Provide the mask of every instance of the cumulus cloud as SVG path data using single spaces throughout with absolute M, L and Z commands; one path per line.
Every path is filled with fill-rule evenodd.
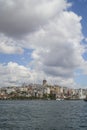
M 5 34 L 10 36 L 17 37 L 24 36 L 24 35 L 36 30 L 43 25 L 47 23 L 50 19 L 54 18 L 57 13 L 67 8 L 68 4 L 63 0 L 59 1 L 57 0 L 53 1 L 55 0 L 31 0 L 33 1 L 29 0 L 0 0 L 0 31 Z
M 12 38 L 7 37 L 2 34 L 0 36 L 0 53 L 9 54 L 22 54 L 24 51 L 22 47 L 18 45 L 16 44 L 18 44 L 16 40 L 15 42 Z
M 10 62 L 6 65 L 0 64 L 0 76 L 2 80 L 0 80 L 0 85 L 2 86 L 6 86 L 11 85 L 9 86 L 15 85 L 19 85 L 23 83 L 23 82 L 27 82 L 28 78 L 32 77 L 31 76 L 31 74 L 27 68 L 21 65 L 19 65 L 16 63 Z
M 20 0 L 1 0 L 0 3 L 0 31 L 2 35 L 0 35 L 0 51 L 1 53 L 10 54 L 17 54 L 15 53 L 21 54 L 24 52 L 24 48 L 27 49 L 33 49 L 32 54 L 32 61 L 30 61 L 29 66 L 30 67 L 26 67 L 23 65 L 18 65 L 15 61 L 15 63 L 10 62 L 6 65 L 0 65 L 0 74 L 3 81 L 4 82 L 0 81 L 0 83 L 9 84 L 19 84 L 19 80 L 21 82 L 27 82 L 28 80 L 33 81 L 39 81 L 46 77 L 49 83 L 53 79 L 57 84 L 69 86 L 75 85 L 74 78 L 73 80 L 75 70 L 82 67 L 83 70 L 82 66 L 86 67 L 85 63 L 86 63 L 83 58 L 82 55 L 85 51 L 83 46 L 81 43 L 84 37 L 82 33 L 81 19 L 83 19 L 72 11 L 68 11 L 68 8 L 71 4 L 64 0 L 31 0 L 24 0 L 26 1 Z M 1 36 L 4 35 L 3 37 Z
M 1 43 L 0 46 L 0 52 L 6 54 L 22 54 L 23 53 L 23 49 L 22 49 L 19 47 L 8 45 L 4 44 L 6 43 Z
M 87 75 L 87 61 L 83 60 L 83 61 L 80 67 L 80 69 L 81 71 L 82 69 L 81 74 L 86 75 Z
M 23 66 L 24 65 L 20 65 L 14 62 L 10 62 L 7 64 L 0 64 L 0 78 L 3 80 L 0 80 L 0 87 L 12 86 L 16 86 L 20 85 L 19 86 L 23 84 L 24 83 L 42 83 L 43 78 L 45 77 L 47 80 L 49 85 L 50 84 L 58 84 L 64 86 L 65 86 L 65 83 L 67 86 L 71 86 L 71 88 L 74 84 L 74 83 L 73 79 L 70 78 L 66 80 L 60 77 L 57 78 L 57 77 L 54 78 L 53 76 L 49 76 L 49 77 L 42 71 L 31 70 L 31 68 Z
M 35 48 L 35 52 L 34 50 L 32 56 L 33 57 L 35 66 L 38 70 L 40 69 L 44 71 L 46 73 L 50 75 L 65 77 L 72 77 L 76 68 L 78 68 L 82 62 L 82 54 L 84 51 L 84 49 L 82 45 L 80 44 L 83 37 L 81 30 L 82 29 L 80 21 L 81 19 L 82 18 L 78 16 L 72 12 L 69 12 L 65 11 L 61 13 L 60 12 L 59 17 L 58 17 L 53 20 L 47 25 L 43 27 L 44 28 L 40 30 L 31 35 L 28 36 L 30 37 L 27 37 L 32 48 Z M 34 40 L 33 38 L 34 36 Z

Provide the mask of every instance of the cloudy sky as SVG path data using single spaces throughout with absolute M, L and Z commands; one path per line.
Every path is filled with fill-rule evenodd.
M 0 87 L 20 85 L 24 83 L 41 83 L 43 79 L 47 79 L 49 84 L 58 84 L 64 86 L 72 87 L 76 87 L 76 88 L 80 87 L 87 88 L 87 14 L 86 16 L 87 8 L 87 0 L 0 0 Z

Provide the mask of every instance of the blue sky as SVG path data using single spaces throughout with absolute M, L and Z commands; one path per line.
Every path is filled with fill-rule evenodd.
M 87 1 L 85 0 L 69 0 L 67 1 L 72 2 L 72 7 L 69 9 L 71 10 L 80 16 L 82 16 L 81 25 L 82 23 L 82 31 L 84 34 L 86 38 L 87 36 L 87 29 L 86 31 L 87 25 L 87 14 L 86 16 L 87 8 Z
M 87 8 L 87 0 L 54 0 L 56 1 L 50 0 L 43 0 L 39 1 L 29 0 L 22 1 L 24 0 L 6 0 L 8 1 L 2 0 L 4 1 L 0 1 L 0 56 L 0 87 L 11 86 L 16 86 L 20 85 L 25 82 L 26 83 L 40 83 L 44 78 L 48 80 L 48 84 L 58 84 L 62 86 L 72 87 L 76 88 L 78 87 L 87 88 L 87 14 L 86 16 Z
M 67 1 L 72 2 L 72 7 L 69 9 L 71 10 L 77 14 L 82 17 L 81 23 L 82 25 L 82 31 L 84 36 L 87 37 L 87 14 L 86 16 L 87 8 L 87 1 L 85 0 L 69 0 Z M 80 73 L 80 75 L 75 77 L 75 81 L 82 86 L 83 86 L 87 87 L 87 75 L 83 75 L 80 71 L 80 69 L 78 73 Z M 87 52 L 86 52 L 84 54 L 83 52 L 83 57 L 87 62 Z M 82 44 L 86 44 L 87 46 L 87 41 L 86 43 L 84 39 L 82 43 Z
M 5 54 L 1 53 L 0 56 L 0 62 L 3 63 L 7 64 L 9 61 L 14 62 L 16 62 L 20 65 L 24 64 L 22 65 L 27 66 L 32 59 L 31 55 L 32 51 L 31 49 L 24 49 L 24 53 L 22 54 Z

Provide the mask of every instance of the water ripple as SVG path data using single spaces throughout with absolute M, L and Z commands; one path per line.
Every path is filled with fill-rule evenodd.
M 82 101 L 64 101 L 60 102 L 52 101 L 0 101 L 0 130 L 86 130 L 87 128 L 87 107 L 87 103 Z

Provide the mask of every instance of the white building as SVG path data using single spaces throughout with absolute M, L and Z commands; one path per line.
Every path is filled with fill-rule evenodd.
M 43 92 L 45 94 L 50 94 L 50 88 L 48 87 L 44 87 Z
M 79 94 L 78 92 L 79 96 L 79 99 L 83 99 L 86 98 L 86 95 L 83 94 L 83 90 L 81 89 L 79 89 Z
M 14 93 L 16 91 L 15 88 L 8 88 L 6 91 L 7 94 Z
M 27 92 L 28 90 L 28 88 L 26 87 L 21 87 L 18 89 L 22 92 Z

